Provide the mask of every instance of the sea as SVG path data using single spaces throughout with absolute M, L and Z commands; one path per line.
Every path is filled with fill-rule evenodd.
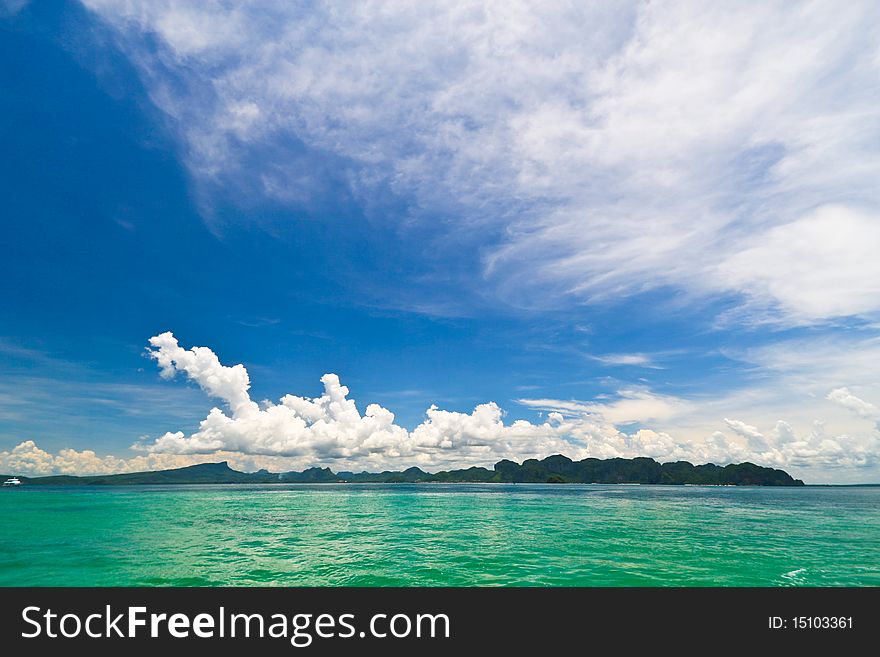
M 24 486 L 0 491 L 0 586 L 823 586 L 880 586 L 880 487 L 806 487 L 802 488 L 539 484 L 314 484 L 308 485 Z

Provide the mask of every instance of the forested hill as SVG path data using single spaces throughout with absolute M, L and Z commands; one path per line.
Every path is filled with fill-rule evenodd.
M 431 473 L 413 467 L 406 470 L 375 473 L 332 472 L 329 468 L 310 468 L 300 472 L 271 473 L 265 470 L 251 473 L 240 472 L 230 468 L 227 462 L 202 464 L 171 470 L 94 476 L 73 476 L 19 477 L 24 485 L 86 485 L 276 483 L 443 483 L 467 482 L 484 483 L 563 483 L 709 485 L 803 486 L 805 482 L 793 478 L 782 470 L 763 467 L 748 462 L 723 466 L 711 464 L 695 465 L 685 461 L 660 463 L 650 458 L 620 459 L 585 459 L 577 462 L 561 455 L 553 455 L 541 460 L 529 459 L 520 464 L 507 460 L 497 462 L 492 470 L 480 467 Z M 4 480 L 10 475 L 1 475 Z

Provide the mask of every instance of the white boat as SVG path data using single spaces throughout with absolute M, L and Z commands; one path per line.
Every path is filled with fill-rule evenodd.
M 4 481 L 2 485 L 5 486 L 19 486 L 22 484 L 21 480 L 16 477 L 12 477 Z

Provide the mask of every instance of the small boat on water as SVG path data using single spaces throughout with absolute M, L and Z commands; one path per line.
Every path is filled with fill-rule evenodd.
M 20 486 L 22 484 L 21 480 L 16 477 L 12 477 L 2 482 L 4 487 Z

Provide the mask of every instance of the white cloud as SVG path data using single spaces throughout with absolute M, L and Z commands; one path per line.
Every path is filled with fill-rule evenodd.
M 828 393 L 838 389 L 857 389 L 863 397 L 880 398 L 880 341 L 870 329 L 782 340 L 745 350 L 725 351 L 726 356 L 747 366 L 742 371 L 749 377 L 743 390 L 719 401 L 727 405 L 736 404 L 738 409 L 750 406 L 754 413 L 760 405 L 776 414 L 783 413 L 802 414 L 813 412 L 813 408 L 821 408 L 822 413 L 834 414 L 835 423 L 854 419 L 850 413 L 844 413 L 844 407 L 837 399 L 842 393 Z
M 153 454 L 209 454 L 216 451 L 271 457 L 286 457 L 298 465 L 333 464 L 336 469 L 402 467 L 415 464 L 430 468 L 489 465 L 504 457 L 519 461 L 561 452 L 572 458 L 649 456 L 663 460 L 685 459 L 697 462 L 727 462 L 750 460 L 764 465 L 837 466 L 858 467 L 875 464 L 880 447 L 875 435 L 825 437 L 824 428 L 815 424 L 809 436 L 799 439 L 790 424 L 778 420 L 768 435 L 739 420 L 723 420 L 745 444 L 729 440 L 718 431 L 677 440 L 667 431 L 643 428 L 628 434 L 617 425 L 674 423 L 698 410 L 695 402 L 642 389 L 623 389 L 612 399 L 589 402 L 525 398 L 517 403 L 550 412 L 542 425 L 519 419 L 506 425 L 501 408 L 493 402 L 478 405 L 471 413 L 445 411 L 433 406 L 426 411 L 426 420 L 411 431 L 395 424 L 393 412 L 371 403 L 362 415 L 335 373 L 322 376 L 324 394 L 313 399 L 286 394 L 278 403 L 266 402 L 261 408 L 249 400 L 249 379 L 243 366 L 225 367 L 208 347 L 183 349 L 170 332 L 150 339 L 154 357 L 165 375 L 181 370 L 210 394 L 227 402 L 232 415 L 214 407 L 193 435 L 168 432 L 153 442 L 137 446 Z
M 695 463 L 751 461 L 763 465 L 793 469 L 795 474 L 863 470 L 873 472 L 880 461 L 880 442 L 877 431 L 828 436 L 822 423 L 814 423 L 806 434 L 784 421 L 776 421 L 769 433 L 740 420 L 724 420 L 734 439 L 715 429 L 676 436 L 659 426 L 684 423 L 688 416 L 707 412 L 693 401 L 640 389 L 623 389 L 613 398 L 589 402 L 546 399 L 518 400 L 527 407 L 549 411 L 543 424 L 521 420 L 505 423 L 503 410 L 494 402 L 479 404 L 470 414 L 429 407 L 425 420 L 411 431 L 396 424 L 392 411 L 370 403 L 362 414 L 335 373 L 322 376 L 323 394 L 315 399 L 286 394 L 277 402 L 254 403 L 249 396 L 250 379 L 243 365 L 225 366 L 209 347 L 182 348 L 170 332 L 150 338 L 151 354 L 166 379 L 181 371 L 211 396 L 221 400 L 228 409 L 212 408 L 195 433 L 168 432 L 152 441 L 146 439 L 134 446 L 137 456 L 126 458 L 64 448 L 54 455 L 42 449 L 32 440 L 23 441 L 11 450 L 0 452 L 0 472 L 14 474 L 94 474 L 162 469 L 225 459 L 234 467 L 247 471 L 265 467 L 275 472 L 327 465 L 338 471 L 396 469 L 417 465 L 432 471 L 471 465 L 490 466 L 502 458 L 519 461 L 561 453 L 574 459 L 649 456 L 661 461 L 688 460 Z M 877 407 L 839 388 L 831 392 L 828 398 L 866 417 L 873 417 Z M 628 432 L 618 426 L 634 423 L 655 425 Z
M 819 317 L 867 314 L 880 307 L 880 262 L 876 255 L 880 240 L 880 214 L 863 212 L 847 206 L 826 205 L 790 223 L 774 227 L 751 238 L 752 245 L 733 255 L 719 266 L 719 275 L 731 288 L 743 290 L 755 301 L 779 305 L 789 316 Z
M 501 409 L 493 403 L 481 404 L 470 413 L 444 411 L 432 406 L 427 412 L 427 419 L 412 432 L 394 423 L 394 413 L 376 404 L 368 404 L 363 416 L 336 374 L 325 374 L 321 380 L 324 386 L 323 395 L 313 399 L 286 394 L 278 403 L 266 402 L 261 409 L 248 395 L 249 379 L 244 366 L 225 367 L 209 348 L 183 349 L 171 333 L 151 337 L 152 355 L 166 378 L 181 370 L 209 394 L 224 401 L 232 412 L 228 415 L 219 408 L 213 408 L 194 434 L 187 436 L 180 432 L 169 432 L 149 444 L 136 446 L 151 453 L 208 454 L 219 451 L 238 452 L 251 455 L 290 457 L 303 465 L 334 462 L 338 467 L 384 467 L 392 463 L 426 464 L 437 467 L 449 464 L 491 463 L 498 458 L 524 458 L 556 452 L 582 453 L 585 448 L 582 440 L 573 444 L 567 440 L 564 425 L 551 421 L 539 426 L 524 421 L 504 425 Z
M 0 472 L 7 474 L 16 474 L 32 476 L 42 476 L 62 474 L 76 475 L 109 474 L 178 468 L 200 462 L 212 462 L 225 458 L 240 459 L 240 455 L 224 454 L 203 455 L 195 458 L 171 454 L 153 454 L 138 456 L 131 458 L 120 458 L 113 456 L 100 456 L 91 450 L 80 451 L 68 448 L 59 450 L 56 455 L 42 449 L 32 440 L 24 440 L 9 451 L 0 451 Z
M 629 388 L 617 391 L 617 398 L 613 401 L 594 402 L 590 403 L 549 399 L 517 399 L 518 403 L 532 408 L 578 414 L 596 414 L 612 424 L 647 423 L 662 421 L 667 421 L 685 414 L 692 409 L 692 404 L 686 400 L 672 396 L 658 394 L 642 388 Z
M 512 305 L 536 307 L 575 296 L 595 300 L 669 286 L 697 297 L 730 293 L 744 296 L 748 314 L 796 324 L 845 315 L 874 315 L 880 308 L 876 251 L 880 195 L 876 181 L 880 121 L 875 82 L 880 71 L 880 47 L 874 34 L 880 8 L 874 2 L 640 3 L 421 2 L 313 3 L 252 2 L 222 3 L 110 0 L 85 0 L 85 4 L 118 30 L 123 46 L 144 76 L 153 101 L 177 123 L 190 167 L 201 178 L 295 203 L 320 189 L 320 167 L 301 152 L 276 146 L 291 137 L 315 152 L 332 155 L 354 194 L 368 208 L 385 189 L 410 201 L 407 222 L 420 219 L 419 208 L 448 220 L 458 239 L 483 240 L 489 224 L 503 240 L 483 247 L 486 280 L 498 297 Z M 147 33 L 160 47 L 144 46 Z
M 767 443 L 763 436 L 756 427 L 747 424 L 741 421 L 724 418 L 724 421 L 734 433 L 745 438 L 748 442 L 750 448 L 756 451 L 767 449 Z
M 38 448 L 33 441 L 24 441 L 8 452 L 0 452 L 0 463 L 4 464 L 3 472 L 17 472 L 39 475 L 52 473 L 54 460 L 51 454 Z
M 161 376 L 167 379 L 171 378 L 179 371 L 186 373 L 190 380 L 196 381 L 208 395 L 222 399 L 230 405 L 234 415 L 246 414 L 257 410 L 257 404 L 251 400 L 248 391 L 250 387 L 249 375 L 243 365 L 239 364 L 233 367 L 228 367 L 221 365 L 218 358 L 209 348 L 195 347 L 189 350 L 182 349 L 170 331 L 150 338 L 150 345 L 155 348 L 149 351 L 150 356 L 158 361 Z
M 615 354 L 591 355 L 590 358 L 605 365 L 614 366 L 636 366 L 650 368 L 655 368 L 656 366 L 648 355 L 639 353 L 617 353 Z
M 865 401 L 853 394 L 846 388 L 839 388 L 831 391 L 827 396 L 828 399 L 835 402 L 848 409 L 853 411 L 861 417 L 874 419 L 880 416 L 880 410 L 874 404 Z
M 833 390 L 827 395 L 827 399 L 854 413 L 860 417 L 866 419 L 873 421 L 880 431 L 880 408 L 873 404 L 862 399 L 855 395 L 846 388 L 838 388 Z

